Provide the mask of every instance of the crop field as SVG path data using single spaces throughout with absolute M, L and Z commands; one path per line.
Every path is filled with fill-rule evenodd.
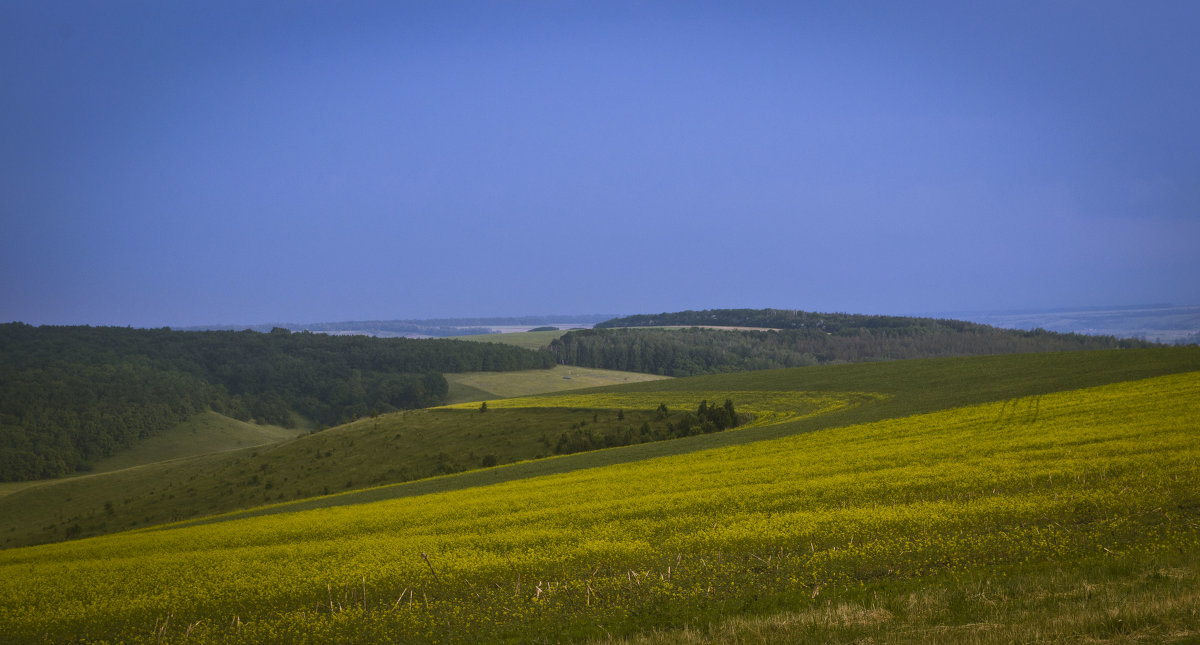
M 444 375 L 451 386 L 450 403 L 466 402 L 596 387 L 610 385 L 665 379 L 669 377 L 649 374 L 559 365 L 547 370 L 533 370 L 510 372 L 481 372 L 453 373 Z
M 646 460 L 419 496 L 189 526 L 148 529 L 58 544 L 0 551 L 0 637 L 19 642 L 551 642 L 627 638 L 634 642 L 853 640 L 1008 642 L 1015 640 L 1195 640 L 1200 633 L 1200 372 L 1193 371 L 952 408 Z M 804 406 L 846 406 L 867 394 L 812 395 L 790 393 Z M 752 401 L 747 391 L 711 392 L 710 400 L 733 399 L 746 410 L 784 396 L 779 389 Z M 624 406 L 630 400 L 587 392 L 578 403 Z M 527 400 L 571 406 L 575 394 Z

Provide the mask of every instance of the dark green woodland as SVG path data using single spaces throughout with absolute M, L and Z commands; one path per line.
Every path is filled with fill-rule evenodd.
M 208 409 L 241 420 L 291 427 L 298 422 L 325 428 L 369 415 L 441 404 L 449 388 L 442 372 L 503 371 L 551 367 L 553 361 L 547 354 L 499 344 L 295 333 L 279 330 L 270 333 L 217 331 L 193 332 L 106 327 L 37 327 L 17 323 L 0 325 L 0 481 L 46 478 L 88 469 L 90 464 Z
M 1155 344 L 1138 340 L 1076 334 L 1004 329 L 962 321 L 926 318 L 815 313 L 776 309 L 754 310 L 739 309 L 695 311 L 623 317 L 598 324 L 594 330 L 571 331 L 549 346 L 560 364 L 651 373 L 678 377 L 836 363 L 939 357 L 1149 347 Z M 709 329 L 704 326 L 766 328 L 770 331 Z M 687 329 L 661 329 L 656 327 L 683 327 Z

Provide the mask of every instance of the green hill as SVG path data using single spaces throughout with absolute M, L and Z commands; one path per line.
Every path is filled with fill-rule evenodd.
M 449 387 L 441 373 L 546 369 L 554 364 L 549 354 L 498 344 L 295 333 L 280 328 L 269 332 L 190 332 L 104 327 L 36 327 L 16 323 L 0 325 L 0 481 L 46 478 L 93 469 L 99 460 L 116 455 L 205 411 L 266 425 L 327 427 L 369 415 L 444 403 Z
M 499 481 L 634 461 L 848 425 L 1190 370 L 1200 365 L 1200 348 L 1157 349 L 999 356 L 839 365 L 634 383 L 587 392 L 638 392 L 650 397 L 641 412 L 626 408 L 627 419 L 618 419 L 615 410 L 591 411 L 595 404 L 563 403 L 571 407 L 518 411 L 495 408 L 487 414 L 426 410 L 383 415 L 276 445 L 148 465 L 111 474 L 37 485 L 0 497 L 0 525 L 9 527 L 0 544 L 13 546 L 65 539 L 232 511 L 265 504 L 328 505 L 461 488 Z M 638 415 L 656 409 L 659 399 L 686 395 L 692 409 L 703 399 L 722 401 L 725 393 L 753 391 L 868 392 L 883 395 L 867 404 L 827 411 L 819 416 L 746 431 L 725 432 L 554 457 L 559 437 L 591 429 L 597 437 L 642 424 Z M 522 462 L 500 469 L 482 467 L 489 453 L 501 464 Z M 305 500 L 314 495 L 371 489 L 330 498 Z M 369 488 L 398 481 L 411 483 L 391 488 Z M 454 477 L 422 478 L 464 471 Z
M 208 411 L 195 416 L 159 435 L 153 436 L 129 450 L 96 463 L 93 472 L 102 473 L 153 463 L 276 443 L 294 438 L 311 430 L 311 428 L 287 428 L 247 423 Z
M 411 418 L 406 430 L 418 434 L 437 418 L 463 418 L 465 433 L 486 434 L 520 418 L 509 437 L 554 414 L 598 424 L 605 414 L 655 414 L 652 401 L 676 408 L 696 395 L 732 394 L 757 416 L 746 428 L 525 462 L 269 507 L 218 518 L 0 553 L 0 621 L 15 641 L 136 640 L 207 642 L 570 642 L 629 637 L 637 642 L 753 642 L 838 641 L 989 642 L 1087 640 L 1168 641 L 1200 638 L 1194 611 L 1200 592 L 1200 449 L 1194 430 L 1200 407 L 1200 351 L 1193 348 L 1000 356 L 844 365 L 658 381 L 500 402 L 481 413 L 476 407 L 399 413 L 281 444 L 281 448 L 316 438 L 350 440 L 379 462 L 401 457 L 367 441 L 374 422 Z M 277 481 L 296 476 L 247 453 L 241 467 Z
M 549 348 L 559 364 L 660 374 L 677 377 L 848 362 L 914 359 L 918 358 L 1052 352 L 1145 347 L 1154 346 L 1143 341 L 1050 332 L 1005 330 L 955 321 L 903 319 L 895 326 L 874 326 L 882 317 L 855 316 L 864 327 L 851 324 L 829 325 L 831 332 L 819 326 L 767 331 L 692 327 L 608 328 L 574 331 L 552 341 Z
M 574 432 L 591 416 L 583 413 L 553 414 L 543 410 L 514 422 L 508 412 L 460 422 L 463 415 L 383 415 L 307 437 L 307 430 L 250 424 L 207 411 L 116 456 L 98 462 L 90 475 L 0 484 L 0 523 L 9 528 L 0 538 L 3 547 L 97 534 L 212 513 L 226 512 L 265 503 L 479 468 L 490 454 L 501 464 L 553 454 L 560 434 Z M 662 379 L 658 376 L 560 366 L 552 369 L 511 372 L 476 372 L 448 375 L 451 402 L 492 400 L 508 396 L 574 389 L 606 383 L 623 383 Z M 631 410 L 628 419 L 604 418 L 607 423 L 593 423 L 592 430 L 605 436 L 619 420 L 622 430 L 640 416 Z M 490 392 L 464 385 L 460 381 L 486 387 Z M 510 431 L 520 423 L 523 433 Z M 21 492 L 10 501 L 1 498 Z

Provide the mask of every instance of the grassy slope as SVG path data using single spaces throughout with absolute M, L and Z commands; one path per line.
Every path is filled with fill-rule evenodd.
M 598 432 L 654 420 L 651 412 L 628 412 L 622 420 L 612 411 L 596 417 L 591 412 L 552 409 L 544 410 L 492 410 L 486 414 L 460 410 L 416 410 L 371 418 L 275 444 L 144 465 L 113 472 L 51 481 L 0 497 L 0 545 L 15 546 L 98 534 L 377 485 L 481 468 L 485 455 L 493 455 L 500 464 L 552 455 L 552 441 L 583 421 Z
M 158 462 L 219 452 L 276 443 L 294 438 L 309 430 L 302 428 L 289 429 L 276 426 L 258 425 L 233 419 L 210 411 L 199 415 L 162 434 L 148 439 L 128 451 L 97 463 L 93 473 L 103 473 Z
M 646 391 L 785 389 L 827 392 L 866 391 L 893 395 L 888 399 L 790 423 L 529 461 L 383 487 L 379 485 L 465 468 L 478 468 L 484 455 L 495 452 L 502 463 L 550 454 L 540 436 L 555 436 L 583 418 L 541 410 L 505 427 L 508 411 L 441 418 L 440 413 L 424 411 L 382 416 L 266 448 L 204 456 L 29 489 L 0 498 L 0 544 L 8 547 L 62 539 L 71 535 L 89 535 L 259 506 L 271 502 L 277 506 L 246 511 L 257 514 L 340 505 L 445 491 L 745 443 L 843 425 L 911 415 L 975 403 L 1004 400 L 1200 368 L 1200 348 L 1173 348 L 1034 355 L 996 356 L 829 366 L 656 381 L 617 386 L 615 390 Z M 497 428 L 472 426 L 486 420 Z M 350 489 L 350 493 L 306 499 Z
M 494 426 L 506 418 L 503 413 L 489 417 L 477 428 L 438 415 L 423 434 L 405 430 L 418 423 L 412 413 L 390 414 L 294 441 L 302 431 L 250 424 L 209 412 L 199 416 L 129 452 L 102 462 L 90 475 L 52 480 L 0 483 L 0 546 L 7 547 L 58 540 L 71 536 L 91 535 L 304 497 L 480 467 L 482 456 L 494 453 L 502 464 L 550 454 L 540 437 L 548 432 L 553 438 L 587 416 L 541 412 L 519 433 L 500 434 Z M 550 370 L 446 374 L 451 386 L 451 402 L 472 401 L 664 378 L 651 375 L 559 366 Z M 312 456 L 330 451 L 331 457 L 318 461 Z M 398 432 L 406 433 L 405 440 L 394 439 Z
M 143 441 L 131 449 L 98 462 L 90 473 L 58 479 L 0 483 L 0 497 L 30 488 L 58 485 L 80 479 L 95 486 L 94 476 L 155 463 L 276 443 L 294 438 L 308 430 L 301 428 L 291 429 L 267 425 L 258 425 L 237 420 L 210 411 L 198 415 L 160 434 Z
M 991 356 L 836 365 L 665 380 L 612 387 L 615 391 L 761 390 L 802 390 L 820 392 L 872 392 L 892 395 L 885 400 L 774 426 L 720 433 L 576 454 L 341 494 L 251 510 L 247 514 L 264 514 L 343 505 L 463 489 L 545 475 L 632 462 L 724 446 L 737 445 L 829 428 L 920 414 L 967 405 L 1025 397 L 1200 369 L 1200 347 Z
M 646 634 L 647 642 L 875 641 L 1189 640 L 1200 637 L 1195 601 L 1200 595 L 1200 447 L 1193 434 L 1200 409 L 1200 373 L 1192 373 L 958 408 L 625 465 L 419 498 L 96 539 L 0 554 L 0 619 L 17 639 L 189 637 L 192 642 L 282 642 L 302 636 L 317 641 L 429 640 L 555 642 Z

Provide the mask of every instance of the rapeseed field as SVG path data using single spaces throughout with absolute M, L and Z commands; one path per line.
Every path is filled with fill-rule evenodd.
M 654 642 L 719 640 L 735 618 L 747 631 L 790 640 L 931 640 L 1044 639 L 1118 638 L 1162 640 L 1200 636 L 1193 600 L 1200 584 L 1200 371 L 922 414 L 680 455 L 429 495 L 185 527 L 141 531 L 0 552 L 0 639 L 15 642 L 554 642 L 627 637 Z M 843 406 L 873 395 L 732 391 L 698 393 L 712 402 L 731 398 L 760 423 L 781 422 Z M 611 409 L 677 403 L 654 395 L 590 395 L 495 401 L 494 406 L 547 405 Z M 1160 610 L 1122 614 L 1120 597 L 1102 592 L 1122 585 L 1161 597 Z M 1025 597 L 1034 594 L 1057 613 L 1032 615 L 1043 631 L 1028 632 Z M 1107 602 L 1089 623 L 1064 620 L 1071 611 L 1091 610 L 1084 589 Z M 835 616 L 838 610 L 864 620 L 802 620 L 764 628 L 772 616 Z M 679 404 L 694 405 L 697 393 L 680 393 Z M 1078 606 L 1056 600 L 1078 592 Z

